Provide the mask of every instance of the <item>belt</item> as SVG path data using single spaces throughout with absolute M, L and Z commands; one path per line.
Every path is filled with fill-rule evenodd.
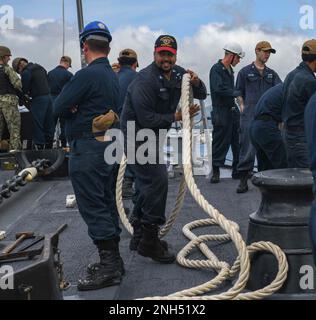
M 279 123 L 280 122 L 276 120 L 273 116 L 267 114 L 263 114 L 258 116 L 254 119 L 256 120 L 271 121 Z
M 70 141 L 78 139 L 86 139 L 98 137 L 103 136 L 105 135 L 106 131 L 102 131 L 100 132 L 93 133 L 91 132 L 81 132 L 75 133 L 71 135 L 70 135 L 69 139 Z

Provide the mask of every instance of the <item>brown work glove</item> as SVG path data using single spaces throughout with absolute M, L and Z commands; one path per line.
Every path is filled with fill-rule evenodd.
M 93 119 L 92 132 L 106 131 L 107 130 L 115 123 L 119 121 L 119 118 L 117 114 L 111 110 L 110 111 L 103 115 L 98 116 Z

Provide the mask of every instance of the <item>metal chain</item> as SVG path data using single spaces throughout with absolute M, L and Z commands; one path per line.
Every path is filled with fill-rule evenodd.
M 0 188 L 0 205 L 3 201 L 3 199 L 7 199 L 11 197 L 12 193 L 19 192 L 20 188 L 26 185 L 28 181 L 26 179 L 29 174 L 27 171 L 23 171 L 21 175 L 19 174 L 15 175 L 4 183 Z M 36 169 L 39 173 L 40 172 L 48 167 L 51 161 L 44 159 L 40 160 L 37 160 L 32 162 L 32 167 Z

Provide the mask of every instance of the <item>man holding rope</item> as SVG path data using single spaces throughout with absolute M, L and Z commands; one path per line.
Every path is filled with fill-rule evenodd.
M 127 145 L 135 144 L 135 139 L 127 134 L 127 128 L 131 123 L 135 123 L 136 133 L 143 129 L 148 129 L 154 132 L 156 143 L 155 161 L 143 164 L 137 157 L 133 169 L 139 182 L 140 193 L 134 208 L 132 225 L 134 230 L 132 242 L 140 255 L 151 258 L 159 263 L 172 263 L 176 257 L 169 251 L 167 243 L 158 239 L 159 227 L 166 222 L 165 214 L 168 186 L 168 178 L 166 164 L 158 162 L 159 156 L 162 151 L 162 140 L 159 144 L 159 129 L 169 130 L 173 122 L 182 120 L 181 112 L 176 111 L 180 99 L 182 78 L 185 73 L 190 73 L 194 98 L 201 99 L 206 99 L 206 88 L 204 84 L 193 71 L 186 70 L 176 65 L 177 55 L 177 43 L 175 37 L 168 35 L 160 35 L 155 43 L 154 56 L 154 62 L 140 72 L 129 88 L 121 116 L 121 126 Z M 199 106 L 193 104 L 190 108 L 190 115 L 194 116 L 199 110 Z M 142 145 L 137 140 L 134 152 Z M 129 151 L 126 152 L 129 162 Z M 130 144 L 132 138 L 134 141 Z

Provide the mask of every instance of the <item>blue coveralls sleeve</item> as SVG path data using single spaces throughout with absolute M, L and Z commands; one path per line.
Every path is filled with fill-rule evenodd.
M 207 92 L 206 87 L 202 80 L 200 80 L 200 83 L 198 87 L 192 86 L 193 90 L 193 97 L 196 99 L 202 100 L 206 99 L 207 95 Z
M 31 87 L 31 72 L 28 70 L 26 69 L 22 72 L 21 77 L 22 85 L 22 89 L 25 94 L 29 94 Z
M 135 109 L 136 115 L 138 121 L 142 127 L 151 128 L 164 128 L 169 126 L 175 121 L 174 113 L 163 114 L 155 112 L 154 107 L 156 104 L 156 93 L 154 88 L 145 82 L 140 82 L 131 92 L 132 96 L 131 96 L 133 103 L 136 107 Z
M 233 89 L 229 87 L 223 82 L 223 78 L 219 71 L 217 69 L 213 68 L 212 68 L 210 72 L 209 79 L 210 77 L 210 87 L 211 93 L 213 90 L 213 92 L 222 96 L 234 97 L 234 89 Z
M 86 81 L 84 74 L 79 71 L 64 87 L 61 93 L 59 94 L 54 103 L 53 108 L 54 115 L 60 117 L 58 116 L 68 117 L 72 115 L 69 110 L 74 106 L 78 106 L 79 102 L 83 100 L 83 98 L 88 92 L 91 85 L 90 81 Z
M 236 87 L 235 96 L 240 96 L 244 98 L 245 96 L 245 77 L 243 71 L 241 70 L 238 74 L 236 83 Z

